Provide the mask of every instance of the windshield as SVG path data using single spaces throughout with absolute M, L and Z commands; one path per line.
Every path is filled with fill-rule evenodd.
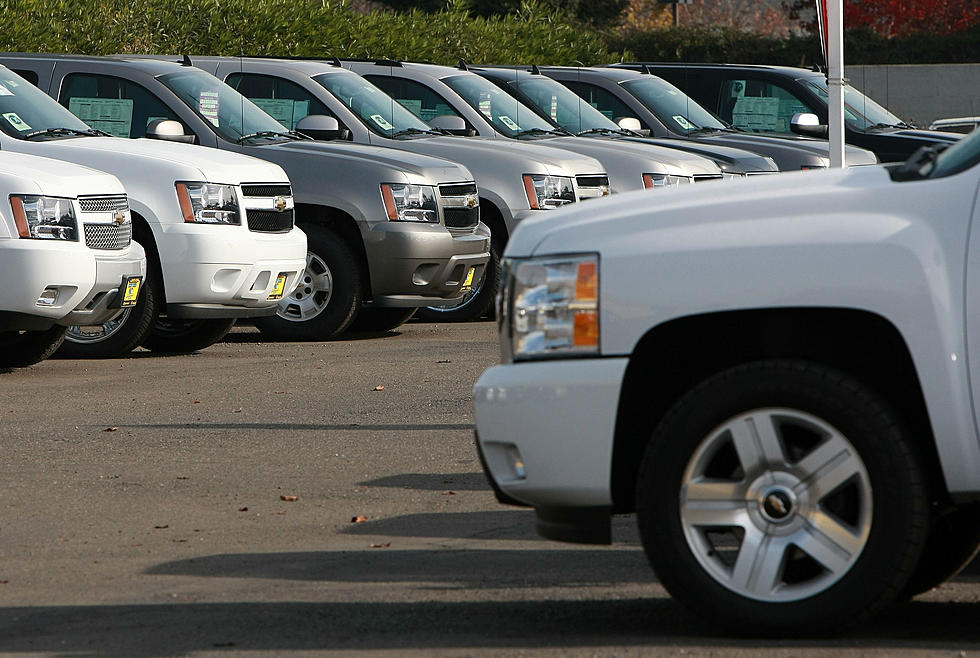
M 215 77 L 199 69 L 188 68 L 179 72 L 159 76 L 159 80 L 172 91 L 189 107 L 199 114 L 220 137 L 231 142 L 238 142 L 241 137 L 258 133 L 285 133 L 281 138 L 274 134 L 261 137 L 266 140 L 279 141 L 292 138 L 288 137 L 289 130 L 238 92 Z
M 548 133 L 556 129 L 530 109 L 491 82 L 473 73 L 442 79 L 445 83 L 464 99 L 467 103 L 480 113 L 501 133 L 509 137 L 516 137 L 525 131 L 541 131 Z
M 32 135 L 55 129 L 68 129 L 67 133 L 47 135 L 44 137 L 54 139 L 73 136 L 72 131 L 85 133 L 91 131 L 90 127 L 49 96 L 10 70 L 0 67 L 0 130 L 13 137 L 22 139 Z
M 619 132 L 620 127 L 575 93 L 555 80 L 542 76 L 535 76 L 531 78 L 521 78 L 508 83 L 523 94 L 525 99 L 564 129 L 574 134 L 584 131 L 606 129 Z
M 421 131 L 426 134 L 432 130 L 430 126 L 417 117 L 386 93 L 368 81 L 358 75 L 341 73 L 325 73 L 312 78 L 355 113 L 370 130 L 384 137 L 399 139 L 417 137 Z
M 899 127 L 907 127 L 902 120 L 850 85 L 844 85 L 845 123 L 856 130 L 866 130 L 871 128 L 892 126 Z M 804 84 L 819 96 L 825 103 L 829 102 L 829 96 L 826 79 L 821 77 L 803 79 Z
M 676 87 L 668 82 L 654 76 L 648 76 L 643 78 L 631 80 L 620 83 L 627 91 L 641 102 L 648 109 L 671 131 L 680 134 L 688 134 L 703 129 L 723 130 L 728 128 L 723 122 Z
M 928 177 L 935 178 L 953 175 L 961 172 L 980 163 L 980 131 L 975 131 L 969 135 L 964 137 L 938 154 L 935 165 Z

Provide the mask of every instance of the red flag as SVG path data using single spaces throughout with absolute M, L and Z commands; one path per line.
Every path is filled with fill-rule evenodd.
M 828 53 L 829 49 L 828 14 L 827 4 L 827 0 L 816 0 L 816 8 L 818 24 L 820 34 L 822 51 L 824 58 L 825 66 L 829 67 Z

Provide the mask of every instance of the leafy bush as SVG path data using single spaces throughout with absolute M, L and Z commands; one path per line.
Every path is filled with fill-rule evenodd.
M 535 62 L 562 64 L 594 64 L 619 58 L 609 53 L 602 36 L 541 5 L 525 3 L 517 13 L 503 17 L 471 18 L 465 4 L 459 0 L 436 13 L 411 12 L 400 14 L 385 12 L 358 15 L 344 0 L 92 0 L 0 0 L 0 8 L 9 19 L 0 35 L 0 51 L 57 52 L 98 55 L 117 53 L 166 53 L 179 54 L 373 57 L 422 60 L 451 65 L 460 60 L 490 63 Z

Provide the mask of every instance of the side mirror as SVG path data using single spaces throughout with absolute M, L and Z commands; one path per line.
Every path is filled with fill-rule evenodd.
M 440 115 L 432 118 L 428 121 L 429 125 L 434 128 L 440 130 L 444 130 L 454 135 L 467 136 L 475 136 L 476 131 L 467 127 L 465 120 L 461 117 L 454 115 Z
M 325 115 L 308 115 L 299 120 L 296 126 L 296 131 L 301 133 L 315 140 L 321 140 L 325 141 L 336 140 L 347 140 L 349 137 L 349 130 L 340 128 L 339 122 L 336 118 Z
M 796 113 L 791 120 L 791 132 L 806 136 L 822 138 L 827 138 L 829 134 L 829 126 L 820 124 L 819 119 L 815 114 L 809 113 Z
M 194 144 L 197 138 L 193 135 L 185 135 L 183 125 L 177 121 L 165 119 L 157 119 L 148 124 L 146 130 L 146 138 L 167 141 Z
M 618 117 L 613 121 L 622 129 L 629 130 L 645 136 L 649 136 L 650 130 L 642 128 L 641 122 L 636 117 Z

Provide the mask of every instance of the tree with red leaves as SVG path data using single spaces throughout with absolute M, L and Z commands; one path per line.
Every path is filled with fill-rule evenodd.
M 865 27 L 885 37 L 904 36 L 914 32 L 929 32 L 939 34 L 947 34 L 961 31 L 980 22 L 980 4 L 975 0 L 843 0 L 845 29 Z M 800 20 L 806 28 L 812 31 L 816 29 L 814 0 L 787 0 L 782 5 L 790 12 L 792 18 Z

